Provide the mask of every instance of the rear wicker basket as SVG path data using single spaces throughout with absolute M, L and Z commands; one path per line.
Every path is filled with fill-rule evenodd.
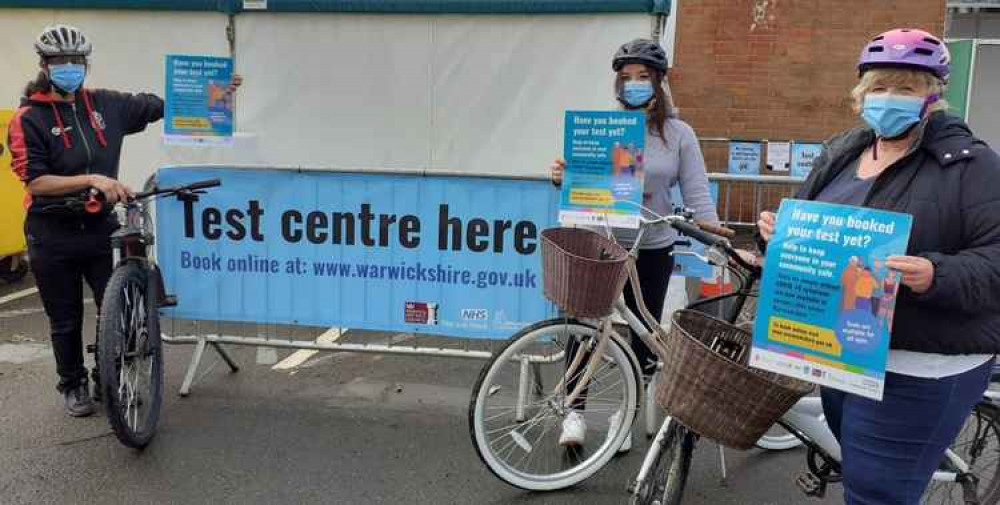
M 747 365 L 752 339 L 749 332 L 695 310 L 679 310 L 673 314 L 671 331 L 659 350 L 664 364 L 655 399 L 669 414 L 700 435 L 737 449 L 749 449 L 797 401 L 813 389 L 811 384 L 774 373 L 751 368 Z M 713 346 L 740 349 L 738 363 L 712 350 Z
M 628 275 L 627 271 L 628 251 L 613 241 L 595 232 L 578 228 L 550 228 L 542 232 L 542 243 L 544 295 L 562 310 L 577 317 L 602 317 L 610 314 L 614 302 L 621 294 Z

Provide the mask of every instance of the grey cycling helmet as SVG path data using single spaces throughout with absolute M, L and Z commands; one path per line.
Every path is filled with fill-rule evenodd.
M 647 39 L 636 39 L 622 45 L 618 50 L 613 58 L 612 65 L 613 70 L 617 72 L 623 67 L 628 64 L 637 63 L 646 65 L 662 72 L 666 72 L 668 65 L 666 53 L 662 47 L 655 41 Z
M 92 50 L 92 45 L 79 29 L 69 25 L 57 24 L 46 27 L 38 36 L 35 42 L 35 48 L 38 54 L 43 57 L 68 56 L 89 56 Z

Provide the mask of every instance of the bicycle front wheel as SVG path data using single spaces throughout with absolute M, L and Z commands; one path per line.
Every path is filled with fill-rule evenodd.
M 469 410 L 470 436 L 480 458 L 497 477 L 519 488 L 540 491 L 562 489 L 583 481 L 602 468 L 614 455 L 628 436 L 638 407 L 638 381 L 634 361 L 629 350 L 616 335 L 612 335 L 599 354 L 598 329 L 573 320 L 556 319 L 537 323 L 518 332 L 485 366 L 473 389 Z M 567 447 L 559 444 L 564 422 L 572 413 L 578 434 L 581 429 L 577 420 L 582 419 L 584 437 L 580 444 Z M 592 364 L 593 373 L 582 394 L 568 408 L 567 397 L 584 374 L 587 364 Z M 586 359 L 576 359 L 581 352 Z
M 154 280 L 139 262 L 130 261 L 117 267 L 107 285 L 102 305 L 98 353 L 100 364 L 101 384 L 107 415 L 114 433 L 121 443 L 129 447 L 140 449 L 148 445 L 155 432 L 162 400 L 163 369 L 161 343 Z
M 632 498 L 631 505 L 678 505 L 681 501 L 684 489 L 690 468 L 694 446 L 694 435 L 675 419 L 671 419 L 665 435 L 659 442 L 657 456 L 645 481 Z

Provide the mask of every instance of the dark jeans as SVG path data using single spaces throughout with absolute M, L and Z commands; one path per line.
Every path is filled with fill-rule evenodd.
M 57 387 L 61 392 L 75 387 L 87 378 L 83 352 L 83 280 L 89 285 L 99 311 L 105 288 L 112 271 L 112 257 L 109 236 L 118 226 L 114 220 L 106 217 L 81 219 L 34 215 L 29 215 L 25 225 L 29 248 L 30 263 L 50 326 L 52 343 L 60 379 Z
M 670 278 L 674 268 L 674 259 L 671 255 L 673 247 L 656 249 L 643 249 L 639 251 L 636 266 L 640 281 L 640 290 L 647 309 L 658 322 L 662 315 L 665 298 Z M 638 359 L 643 375 L 648 377 L 654 372 L 658 357 L 635 333 L 630 331 L 632 349 Z M 632 312 L 642 319 L 632 292 L 631 284 L 627 281 L 624 292 L 626 304 Z M 571 338 L 567 346 L 567 366 L 572 363 L 578 347 L 578 342 Z M 567 382 L 567 392 L 572 391 L 586 367 L 581 366 L 573 378 Z M 573 406 L 576 410 L 584 408 L 587 391 L 584 389 Z M 584 358 L 584 363 L 589 356 Z
M 842 446 L 845 501 L 847 505 L 916 505 L 943 458 L 946 450 L 957 436 L 976 403 L 980 401 L 989 381 L 993 366 L 993 360 L 970 371 L 938 380 L 887 373 L 883 398 L 881 402 L 827 388 L 822 388 L 822 400 L 827 422 Z

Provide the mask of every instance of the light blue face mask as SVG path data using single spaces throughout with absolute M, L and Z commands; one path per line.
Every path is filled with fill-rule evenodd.
M 879 137 L 891 139 L 901 136 L 908 131 L 910 127 L 919 122 L 927 101 L 924 97 L 918 97 L 882 93 L 878 94 L 868 94 L 865 98 L 862 111 L 862 116 L 865 121 L 876 133 Z
M 52 65 L 49 66 L 49 78 L 53 84 L 62 90 L 69 93 L 73 93 L 77 91 L 83 83 L 86 75 L 86 66 L 81 64 L 67 63 L 66 64 Z
M 626 104 L 631 107 L 638 108 L 645 107 L 653 97 L 654 93 L 653 84 L 648 81 L 631 81 L 625 83 L 622 90 L 620 99 Z

